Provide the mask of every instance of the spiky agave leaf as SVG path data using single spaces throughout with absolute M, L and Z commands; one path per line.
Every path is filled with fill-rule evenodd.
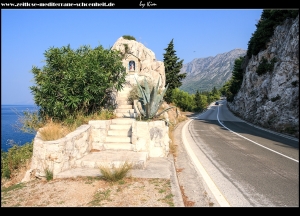
M 145 91 L 140 85 L 136 79 L 137 78 L 135 78 L 138 88 L 138 92 L 140 97 L 139 101 L 142 101 L 144 106 L 146 104 L 150 101 L 149 100 L 150 96 L 148 96 L 149 92 L 148 95 L 145 88 Z M 144 83 L 146 83 L 145 81 L 145 77 L 144 79 Z M 149 87 L 148 90 L 149 91 Z
M 165 109 L 153 117 L 158 117 L 159 116 L 165 112 L 173 108 L 175 108 L 175 106 L 170 106 L 172 107 L 169 107 Z
M 151 107 L 150 116 L 153 117 L 157 112 L 158 111 L 160 98 L 158 94 L 158 90 L 160 78 L 159 78 L 158 82 L 155 88 L 154 86 L 151 92 L 151 96 L 150 107 Z
M 151 93 L 145 78 L 144 79 L 144 85 L 145 89 L 142 88 L 136 80 L 139 92 L 140 97 L 138 101 L 141 106 L 141 109 L 138 105 L 137 108 L 139 109 L 140 113 L 144 118 L 149 119 L 160 116 L 163 113 L 174 107 L 170 107 L 164 110 L 158 114 L 156 114 L 159 108 L 163 102 L 163 97 L 168 88 L 169 83 L 160 95 L 159 93 L 158 95 L 159 83 L 159 79 L 157 85 L 151 89 Z

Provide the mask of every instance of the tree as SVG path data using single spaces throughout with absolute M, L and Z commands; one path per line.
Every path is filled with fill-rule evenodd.
M 286 10 L 278 9 L 280 10 L 275 10 L 265 9 L 262 13 L 261 17 L 259 21 L 256 25 L 257 29 L 255 31 L 252 35 L 248 43 L 247 56 L 251 59 L 252 55 L 257 55 L 261 50 L 265 50 L 266 48 L 266 44 L 268 43 L 274 32 L 275 27 L 282 24 L 287 18 L 292 18 L 292 19 L 296 18 L 299 14 L 299 10 L 298 9 Z
M 232 77 L 224 84 L 220 90 L 221 93 L 222 91 L 222 94 L 226 95 L 227 99 L 227 101 L 232 102 L 234 97 L 238 92 L 240 89 L 241 85 L 243 81 L 243 75 L 244 77 L 242 66 L 243 62 L 245 59 L 244 57 L 240 57 L 236 59 L 235 60 L 234 65 L 232 73 Z
M 182 84 L 181 81 L 186 77 L 186 73 L 183 73 L 179 74 L 183 64 L 183 60 L 178 60 L 180 59 L 176 56 L 176 52 L 174 49 L 173 38 L 165 50 L 166 51 L 164 55 L 164 64 L 165 68 L 166 82 L 169 86 L 168 90 L 165 95 L 165 100 L 168 104 L 172 102 L 172 93 L 173 89 L 179 88 Z
M 172 102 L 176 104 L 175 105 L 184 111 L 193 111 L 193 110 L 195 107 L 195 102 L 194 95 L 191 95 L 187 92 L 181 90 L 177 88 L 174 88 L 172 92 Z
M 195 111 L 202 111 L 205 106 L 207 103 L 207 101 L 205 101 L 204 105 L 203 103 L 204 95 L 201 95 L 198 90 L 197 90 L 195 94 L 195 98 L 194 96 L 195 102 Z
M 34 97 L 35 104 L 39 106 L 39 115 L 43 118 L 49 117 L 61 121 L 65 120 L 67 117 L 74 116 L 79 113 L 86 115 L 92 114 L 109 104 L 110 96 L 112 91 L 116 90 L 118 91 L 122 89 L 125 82 L 126 70 L 122 64 L 120 52 L 113 50 L 106 50 L 101 45 L 92 50 L 89 46 L 82 46 L 76 50 L 72 50 L 69 45 L 61 48 L 51 48 L 44 53 L 46 65 L 42 69 L 33 66 L 32 71 L 34 77 L 35 85 L 30 87 Z

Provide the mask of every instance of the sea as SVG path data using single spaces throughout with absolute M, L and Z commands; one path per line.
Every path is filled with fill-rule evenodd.
M 20 125 L 21 125 L 19 120 L 23 115 L 23 111 L 28 111 L 33 112 L 38 110 L 38 107 L 35 105 L 1 105 L 1 150 L 7 152 L 9 148 L 11 148 L 13 143 L 21 146 L 33 140 L 36 134 L 32 134 L 23 132 L 19 129 L 18 129 Z

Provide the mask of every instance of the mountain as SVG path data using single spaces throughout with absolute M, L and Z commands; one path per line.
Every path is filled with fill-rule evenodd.
M 228 106 L 232 112 L 243 119 L 253 124 L 279 132 L 294 136 L 299 138 L 299 16 L 295 19 L 286 19 L 284 23 L 276 27 L 272 36 L 265 49 L 260 51 L 257 55 L 253 55 L 248 61 L 243 78 L 242 84 L 240 89 L 231 102 L 228 102 Z M 269 63 L 274 59 L 277 59 L 272 69 L 262 74 L 258 73 L 258 69 L 266 66 L 265 60 Z
M 187 72 L 186 78 L 182 82 L 180 89 L 189 93 L 192 94 L 196 93 L 197 90 L 202 91 L 211 91 L 214 87 L 219 88 L 223 86 L 225 82 L 229 80 L 231 77 L 235 59 L 239 58 L 241 56 L 245 56 L 247 51 L 240 49 L 234 49 L 228 52 L 216 55 L 215 57 L 197 58 L 190 62 L 186 64 L 184 64 L 180 72 L 181 73 Z

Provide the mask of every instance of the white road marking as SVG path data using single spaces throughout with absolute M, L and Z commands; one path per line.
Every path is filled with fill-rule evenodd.
M 208 174 L 204 168 L 201 164 L 189 145 L 185 135 L 186 126 L 194 119 L 190 120 L 183 126 L 182 131 L 182 140 L 189 155 L 193 162 L 205 181 L 208 186 L 210 190 L 213 194 L 221 207 L 231 207 L 227 200 L 226 199 L 222 194 L 218 188 Z
M 222 123 L 221 122 L 219 119 L 219 108 L 218 106 L 217 118 L 218 122 L 225 128 L 231 132 L 251 142 L 257 145 L 273 152 L 289 159 L 299 163 L 299 161 L 290 157 L 287 156 L 276 151 L 262 145 L 258 143 L 243 136 L 233 131 L 228 128 Z

